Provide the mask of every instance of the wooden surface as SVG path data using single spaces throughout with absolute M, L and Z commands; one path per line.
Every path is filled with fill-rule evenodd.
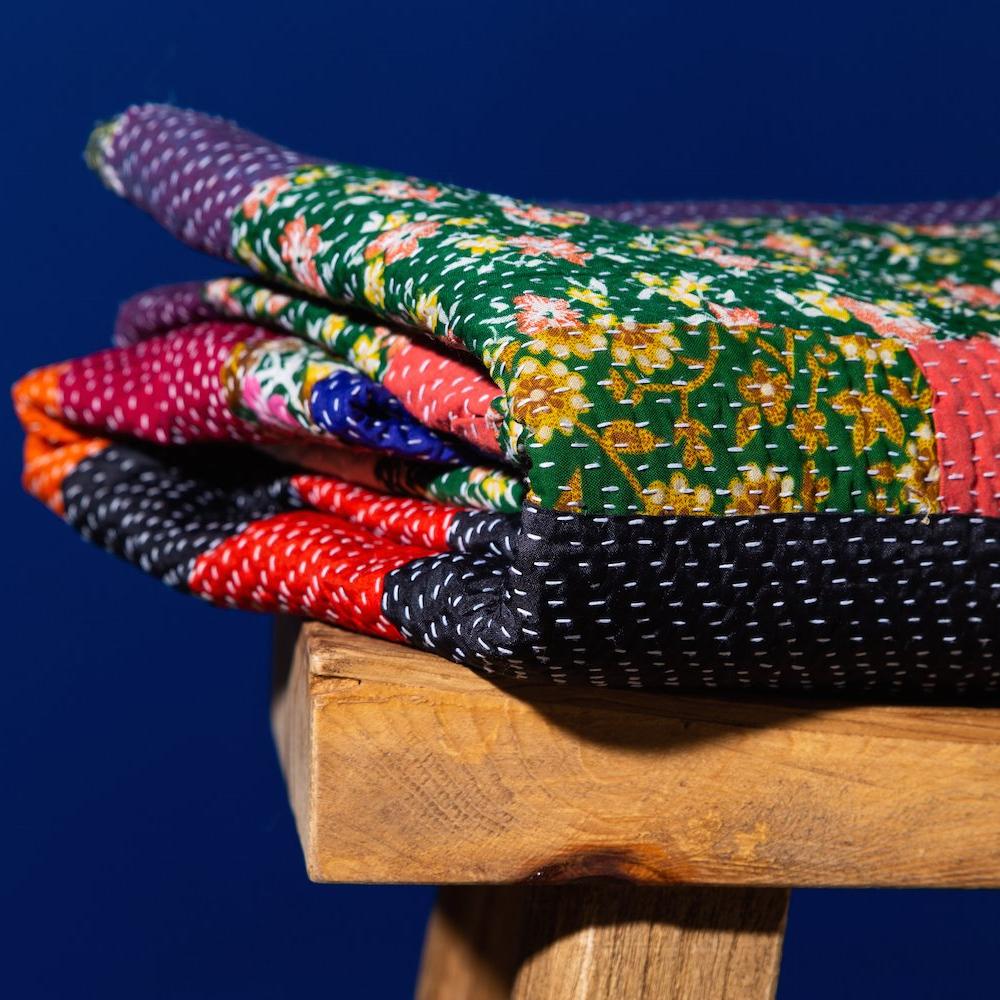
M 310 875 L 315 881 L 453 883 L 553 882 L 600 875 L 649 884 L 716 884 L 770 886 L 1000 886 L 1000 709 L 759 702 L 536 685 L 501 687 L 441 658 L 315 623 L 280 625 L 272 718 Z
M 428 930 L 416 1000 L 562 1000 L 593 1000 L 654 997 L 658 1000 L 770 1000 L 777 983 L 788 891 L 777 889 L 654 887 L 591 883 L 565 886 L 449 887 L 442 890 Z

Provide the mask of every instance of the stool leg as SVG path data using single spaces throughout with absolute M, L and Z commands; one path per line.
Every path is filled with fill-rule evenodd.
M 642 998 L 771 1000 L 776 988 L 788 898 L 788 890 L 729 888 L 656 888 L 597 882 L 550 886 L 462 886 L 442 888 L 427 930 L 417 1000 L 638 1000 Z

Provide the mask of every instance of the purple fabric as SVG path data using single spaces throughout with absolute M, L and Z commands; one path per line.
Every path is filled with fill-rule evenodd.
M 214 318 L 218 315 L 218 309 L 201 299 L 204 282 L 193 281 L 177 284 L 157 287 L 134 296 L 124 302 L 118 310 L 113 338 L 114 343 L 118 346 L 127 346 L 156 335 L 188 324 Z
M 962 224 L 1000 219 L 1000 196 L 976 200 L 861 205 L 844 205 L 796 202 L 738 200 L 659 202 L 622 202 L 598 205 L 576 204 L 566 206 L 597 216 L 642 226 L 661 227 L 679 223 L 726 218 L 773 216 L 779 217 L 798 216 L 833 215 L 873 222 L 896 222 L 906 225 Z
M 233 259 L 230 247 L 230 220 L 233 213 L 257 182 L 284 173 L 312 160 L 259 137 L 221 118 L 168 106 L 150 104 L 130 107 L 113 125 L 108 137 L 97 151 L 99 172 L 107 184 L 146 211 L 182 241 L 209 253 Z

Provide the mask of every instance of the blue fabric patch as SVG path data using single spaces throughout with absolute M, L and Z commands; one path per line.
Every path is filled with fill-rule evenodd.
M 310 405 L 313 421 L 322 429 L 346 442 L 397 455 L 439 462 L 468 461 L 469 451 L 455 445 L 440 434 L 418 422 L 386 388 L 357 372 L 338 371 L 314 384 L 310 397 Z

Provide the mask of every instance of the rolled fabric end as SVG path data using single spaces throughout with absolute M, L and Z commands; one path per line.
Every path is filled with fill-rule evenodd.
M 90 133 L 84 152 L 85 163 L 100 177 L 105 186 L 120 196 L 125 196 L 125 190 L 120 180 L 109 162 L 109 156 L 112 139 L 115 131 L 124 115 L 121 115 L 113 119 L 98 123 Z
M 313 160 L 257 136 L 224 119 L 166 105 L 136 105 L 94 129 L 85 148 L 85 160 L 108 188 L 139 206 L 184 243 L 211 254 L 235 260 L 231 247 L 231 216 L 258 184 Z

